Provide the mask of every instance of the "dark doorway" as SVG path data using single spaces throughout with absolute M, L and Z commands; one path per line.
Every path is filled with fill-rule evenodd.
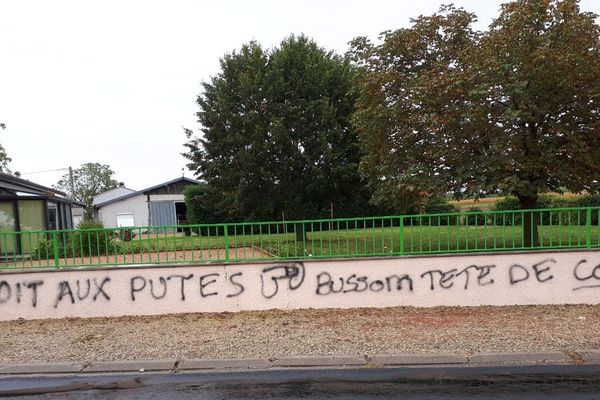
M 187 211 L 186 206 L 184 202 L 175 202 L 175 208 L 177 223 L 177 225 L 186 225 L 188 224 L 186 212 L 187 214 Z

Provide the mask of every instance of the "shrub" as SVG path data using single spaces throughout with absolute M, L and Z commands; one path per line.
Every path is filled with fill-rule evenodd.
M 600 207 L 600 194 L 588 194 L 584 195 L 578 196 L 576 202 L 578 207 Z
M 470 207 L 465 215 L 465 225 L 470 226 L 481 226 L 486 224 L 487 217 L 486 214 L 482 214 L 482 209 L 475 207 Z
M 460 224 L 460 210 L 454 205 L 449 203 L 444 199 L 433 199 L 437 202 L 427 204 L 420 215 L 416 210 L 408 214 L 404 221 L 404 226 L 435 226 L 456 225 Z M 438 214 L 434 216 L 429 216 L 426 214 Z M 447 215 L 438 215 L 440 214 L 449 214 Z
M 35 260 L 54 259 L 54 251 L 53 242 L 50 240 L 40 240 L 34 247 L 31 256 L 32 259 Z
M 115 231 L 115 235 L 122 241 L 128 242 L 132 240 L 136 235 L 133 229 L 129 228 L 123 228 Z
M 459 213 L 459 209 L 454 205 L 446 202 L 437 204 L 429 205 L 426 209 L 426 214 L 455 214 Z M 427 221 L 423 221 L 422 225 L 430 224 L 434 226 L 447 225 L 458 225 L 460 221 L 460 217 L 457 215 L 441 215 L 430 218 L 433 220 L 429 223 L 429 218 Z
M 596 207 L 600 206 L 600 195 L 593 195 L 589 194 L 579 195 L 544 194 L 539 197 L 537 208 L 543 209 L 564 208 L 589 207 Z M 541 212 L 539 216 L 540 220 L 540 225 L 582 225 L 586 223 L 586 218 L 585 211 L 555 211 Z M 495 210 L 500 211 L 515 210 L 519 210 L 520 206 L 518 199 L 516 197 L 508 196 L 503 199 L 496 202 Z M 497 225 L 503 225 L 503 218 L 505 224 L 513 224 L 513 218 L 515 225 L 521 225 L 521 214 L 517 213 L 513 215 L 509 214 L 499 214 L 495 215 L 494 220 Z M 592 224 L 598 225 L 598 211 L 592 211 Z
M 66 245 L 67 249 L 73 251 L 73 256 L 77 257 L 86 256 L 105 255 L 110 253 L 113 248 L 114 232 L 111 230 L 106 230 L 102 223 L 90 221 L 83 221 L 79 226 L 77 231 L 71 233 Z
M 499 211 L 516 210 L 520 209 L 520 204 L 517 198 L 512 196 L 507 196 L 499 200 L 497 200 L 494 206 L 494 210 Z

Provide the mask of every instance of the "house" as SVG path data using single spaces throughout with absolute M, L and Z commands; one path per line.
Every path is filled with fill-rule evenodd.
M 78 228 L 80 224 L 84 221 L 85 217 L 85 208 L 83 204 L 78 204 L 74 203 L 72 208 L 71 211 L 72 213 L 73 227 Z
M 93 202 L 96 220 L 102 222 L 105 227 L 137 227 L 172 226 L 186 224 L 186 208 L 183 193 L 184 186 L 200 184 L 195 180 L 183 176 L 142 190 L 136 191 L 122 186 L 118 188 L 102 193 L 94 197 Z
M 38 231 L 73 229 L 72 206 L 80 206 L 81 204 L 70 199 L 64 193 L 6 173 L 0 173 L 0 254 L 4 256 L 29 253 L 38 241 L 45 238 L 45 233 Z

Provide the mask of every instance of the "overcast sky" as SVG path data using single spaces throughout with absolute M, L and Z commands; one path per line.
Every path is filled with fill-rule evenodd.
M 25 173 L 79 166 L 87 161 L 109 164 L 116 173 L 115 177 L 133 189 L 141 189 L 181 176 L 186 161 L 181 155 L 185 138 L 182 125 L 198 131 L 196 98 L 201 89 L 200 84 L 218 72 L 220 57 L 253 39 L 268 47 L 276 46 L 286 35 L 303 33 L 314 39 L 320 46 L 343 53 L 348 49 L 348 41 L 357 36 L 368 36 L 375 40 L 380 32 L 407 26 L 411 17 L 435 12 L 443 2 L 438 0 L 401 1 L 397 0 L 209 1 L 56 1 L 0 0 L 0 122 L 7 124 L 7 129 L 0 132 L 0 141 L 12 159 L 11 168 Z M 477 14 L 479 19 L 478 29 L 485 28 L 497 14 L 501 0 L 454 0 L 453 3 Z M 49 186 L 57 182 L 64 171 L 22 175 L 27 179 Z M 600 0 L 588 0 L 581 3 L 582 10 L 600 12 Z M 193 176 L 186 168 L 185 176 Z

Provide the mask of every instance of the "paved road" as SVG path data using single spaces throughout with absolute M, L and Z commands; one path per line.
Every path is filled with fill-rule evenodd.
M 411 399 L 600 399 L 600 366 L 535 366 L 531 367 L 447 368 L 318 369 L 296 370 L 272 370 L 247 372 L 225 372 L 173 374 L 135 374 L 64 377 L 6 378 L 0 380 L 0 395 L 18 395 L 17 399 L 87 399 L 91 400 L 104 399 L 199 399 L 203 400 L 226 399 L 389 399 L 395 398 Z

